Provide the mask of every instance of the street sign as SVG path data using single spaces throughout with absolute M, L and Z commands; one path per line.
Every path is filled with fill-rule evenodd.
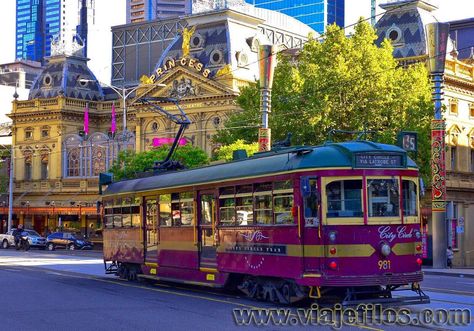
M 464 226 L 464 217 L 460 217 L 458 221 L 458 225 L 460 226 Z
M 456 225 L 456 232 L 457 234 L 461 234 L 464 233 L 464 226 L 462 226 L 458 225 L 457 227 Z

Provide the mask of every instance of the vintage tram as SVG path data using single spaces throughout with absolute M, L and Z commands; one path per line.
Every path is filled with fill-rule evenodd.
M 339 297 L 345 304 L 366 302 L 425 303 L 430 299 L 420 290 L 422 255 L 419 196 L 420 186 L 417 166 L 400 147 L 367 141 L 356 140 L 311 147 L 306 146 L 282 148 L 231 162 L 187 170 L 168 172 L 148 177 L 110 183 L 103 195 L 104 229 L 104 263 L 107 271 L 128 279 L 147 278 L 217 287 L 237 287 L 250 297 L 282 303 L 290 303 L 306 298 L 321 299 Z M 408 296 L 392 295 L 393 291 L 407 285 L 416 293 Z

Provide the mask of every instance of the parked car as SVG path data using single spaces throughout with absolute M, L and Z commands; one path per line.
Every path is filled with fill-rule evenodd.
M 93 249 L 93 243 L 85 239 L 81 236 L 77 234 L 66 232 L 56 232 L 48 235 L 46 245 L 47 249 L 51 251 L 56 249 L 58 247 L 65 248 L 70 250 L 81 249 L 79 250 L 86 249 Z
M 28 229 L 24 229 L 24 233 L 26 233 L 30 246 L 30 247 L 34 247 L 42 249 L 45 249 L 46 245 L 46 238 L 43 237 L 34 230 Z M 15 245 L 13 233 L 16 229 L 12 229 L 5 234 L 0 234 L 0 237 L 1 247 L 5 249 Z

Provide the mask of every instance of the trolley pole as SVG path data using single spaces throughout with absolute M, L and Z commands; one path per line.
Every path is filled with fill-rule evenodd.
M 431 126 L 431 158 L 432 180 L 432 215 L 433 249 L 433 268 L 446 268 L 447 264 L 447 258 L 446 254 L 447 244 L 446 201 L 446 179 L 445 156 L 445 121 L 442 116 L 441 109 L 442 111 L 443 79 L 445 62 L 446 58 L 447 40 L 449 29 L 449 24 L 445 23 L 432 23 L 427 25 L 427 35 L 430 70 L 432 77 L 433 87 L 434 115 Z
M 271 92 L 273 81 L 274 72 L 276 64 L 276 55 L 277 47 L 274 45 L 259 45 L 259 61 L 260 83 L 261 94 L 260 99 L 260 109 L 262 113 L 262 125 L 259 131 L 259 136 L 258 140 L 259 144 L 259 151 L 267 151 L 271 149 L 271 130 L 268 124 L 268 118 L 271 111 Z

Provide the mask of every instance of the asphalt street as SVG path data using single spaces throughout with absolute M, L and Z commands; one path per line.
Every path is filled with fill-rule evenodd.
M 104 275 L 103 262 L 99 252 L 38 251 L 20 252 L 12 250 L 0 250 L 0 277 L 2 305 L 0 312 L 0 324 L 4 330 L 168 330 L 228 330 L 261 328 L 254 324 L 239 326 L 234 315 L 234 309 L 277 308 L 271 304 L 253 301 L 235 294 L 206 288 L 163 283 L 124 282 L 111 275 Z M 423 285 L 432 299 L 432 304 L 425 307 L 417 306 L 409 307 L 414 313 L 424 308 L 467 308 L 473 311 L 474 301 L 474 279 L 439 276 L 427 276 Z M 361 325 L 354 327 L 342 327 L 343 330 L 387 330 L 400 329 L 400 326 L 377 325 Z M 315 327 L 293 322 L 297 326 L 268 326 L 273 330 Z M 437 330 L 441 329 L 470 330 L 469 327 L 434 326 Z M 291 315 L 296 319 L 299 308 L 291 307 Z M 318 329 L 331 330 L 330 326 L 319 326 Z M 410 329 L 416 328 L 411 324 Z

